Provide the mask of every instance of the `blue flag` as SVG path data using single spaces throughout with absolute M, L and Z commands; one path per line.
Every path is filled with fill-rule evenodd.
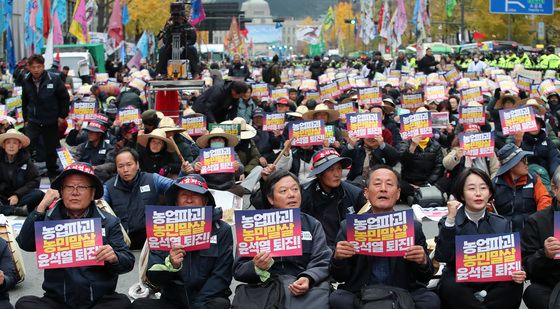
M 6 12 L 5 14 L 6 6 L 5 0 L 0 0 L 0 35 L 7 29 L 7 25 L 8 21 L 6 18 Z
M 43 30 L 44 26 L 43 17 L 43 7 L 42 2 L 41 0 L 37 0 L 38 10 L 37 8 L 36 21 L 36 33 L 34 37 L 34 44 L 35 49 L 34 53 L 41 53 L 44 46 Z
M 11 74 L 13 74 L 16 67 L 16 61 L 14 47 L 13 38 L 11 28 L 9 24 L 8 23 L 7 30 L 7 40 L 6 44 L 7 54 L 8 69 Z
M 67 5 L 66 0 L 54 0 L 54 2 L 52 5 L 52 16 L 54 16 L 55 9 L 58 16 L 58 18 L 61 25 L 67 20 Z
M 124 0 L 122 7 L 122 24 L 126 26 L 129 23 L 130 19 L 127 2 L 125 1 Z
M 30 47 L 33 43 L 34 32 L 33 31 L 32 27 L 28 26 L 29 27 L 25 27 L 25 31 L 24 44 L 26 47 Z M 24 16 L 24 22 L 26 25 L 30 25 L 30 17 L 33 6 L 33 0 L 27 0 L 25 13 Z
M 146 31 L 144 31 L 142 35 L 138 41 L 136 46 L 137 48 L 141 53 L 143 58 L 147 58 L 149 54 L 149 49 L 148 51 L 149 44 L 149 40 L 148 35 Z

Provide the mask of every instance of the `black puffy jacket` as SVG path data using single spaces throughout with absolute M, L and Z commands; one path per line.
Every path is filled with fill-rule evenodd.
M 443 155 L 441 145 L 436 141 L 431 138 L 426 148 L 423 151 L 420 146 L 417 146 L 414 153 L 410 153 L 409 148 L 412 140 L 403 141 L 399 146 L 399 151 L 402 167 L 401 172 L 403 180 L 415 185 L 421 186 L 429 184 L 435 184 L 443 174 L 444 169 L 442 161 L 443 161 Z
M 30 192 L 31 190 L 39 188 L 41 178 L 36 167 L 33 163 L 27 150 L 20 150 L 12 163 L 8 162 L 4 149 L 0 147 L 0 199 L 6 199 L 15 194 L 21 200 L 23 196 Z

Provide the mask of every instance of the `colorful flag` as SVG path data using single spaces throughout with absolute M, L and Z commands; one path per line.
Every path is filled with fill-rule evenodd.
M 27 0 L 26 5 L 26 9 L 24 15 L 24 23 L 29 27 L 25 27 L 25 31 L 24 42 L 25 47 L 29 48 L 32 46 L 33 42 L 34 30 L 31 23 L 32 17 L 33 5 L 33 1 L 35 0 Z
M 11 27 L 8 23 L 7 30 L 7 39 L 6 46 L 7 54 L 8 70 L 12 75 L 16 67 L 16 63 L 13 38 Z
M 90 27 L 96 15 L 97 17 L 97 8 L 98 10 L 97 4 L 95 0 L 88 0 L 87 4 L 86 5 L 86 14 L 88 30 Z
M 60 24 L 64 24 L 65 21 L 66 23 L 67 17 L 67 7 L 66 0 L 54 0 L 52 8 L 53 12 L 52 13 L 53 17 L 54 15 L 55 10 L 57 14 L 59 19 Z
M 51 12 L 51 4 L 50 0 L 43 0 L 43 9 L 42 13 L 43 21 L 43 37 L 47 39 L 50 34 L 51 26 L 51 17 L 52 19 Z
M 55 45 L 59 45 L 64 44 L 63 36 L 62 33 L 60 20 L 57 11 L 54 12 L 53 21 L 53 44 Z
M 447 0 L 446 3 L 446 13 L 448 17 L 452 17 L 453 13 L 453 11 L 457 3 L 457 1 L 455 0 Z
M 201 22 L 206 19 L 206 17 L 204 9 L 202 2 L 202 0 L 193 0 L 191 4 L 191 10 L 190 14 L 191 24 L 194 26 L 200 22 Z
M 224 49 L 231 53 L 241 53 L 243 50 L 243 38 L 241 34 L 238 22 L 236 17 L 232 17 L 232 19 L 229 30 L 226 34 L 224 38 Z
M 335 22 L 335 17 L 334 12 L 332 6 L 329 6 L 327 13 L 323 21 L 323 30 L 327 31 L 331 29 L 333 26 Z
M 89 42 L 89 36 L 87 27 L 86 6 L 85 0 L 78 0 L 75 6 L 72 21 L 70 27 L 69 32 L 77 38 L 79 42 L 84 43 Z
M 120 0 L 115 0 L 113 7 L 112 13 L 110 17 L 108 28 L 108 35 L 115 40 L 115 46 L 120 45 L 124 38 L 123 29 L 122 10 Z
M 126 0 L 123 0 L 122 9 L 122 24 L 126 26 L 129 22 L 130 21 L 130 17 L 128 8 L 128 4 L 127 4 Z
M 146 31 L 144 31 L 142 35 L 138 41 L 136 45 L 137 51 L 138 49 L 141 53 L 143 58 L 144 58 L 148 57 L 149 53 L 149 40 L 148 35 Z

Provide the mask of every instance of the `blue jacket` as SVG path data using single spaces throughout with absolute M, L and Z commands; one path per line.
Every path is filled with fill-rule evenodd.
M 161 298 L 182 308 L 204 308 L 205 303 L 216 297 L 227 298 L 231 295 L 230 285 L 232 278 L 233 254 L 233 237 L 230 225 L 221 220 L 222 214 L 222 208 L 214 208 L 213 215 L 211 245 L 209 249 L 186 252 L 181 269 L 176 272 L 149 270 L 154 264 L 164 264 L 169 255 L 168 251 L 150 251 L 148 266 L 147 277 L 150 282 L 162 288 L 162 294 Z
M 116 288 L 119 274 L 127 273 L 133 269 L 135 260 L 124 241 L 118 218 L 97 208 L 93 202 L 89 206 L 87 218 L 100 218 L 102 222 L 102 227 L 105 232 L 102 244 L 111 246 L 118 258 L 118 263 L 110 264 L 106 262 L 104 266 L 92 266 L 68 268 L 45 269 L 43 287 L 45 295 L 60 303 L 64 303 L 72 308 L 88 308 L 92 306 L 103 296 L 114 293 Z M 32 252 L 36 251 L 35 236 L 35 221 L 68 220 L 62 200 L 44 214 L 33 211 L 26 219 L 16 240 L 22 250 Z
M 545 168 L 551 178 L 559 165 L 560 165 L 560 152 L 552 141 L 547 136 L 545 131 L 542 130 L 535 136 L 529 133 L 525 133 L 521 144 L 521 148 L 526 151 L 532 151 L 533 155 L 528 156 L 529 164 L 537 164 Z
M 16 270 L 12 258 L 12 253 L 7 243 L 4 239 L 0 238 L 0 268 L 4 274 L 4 283 L 0 285 L 0 300 L 9 300 L 8 291 L 14 288 L 16 284 Z

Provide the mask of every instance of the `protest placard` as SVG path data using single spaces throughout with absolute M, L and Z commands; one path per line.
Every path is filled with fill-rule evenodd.
M 325 128 L 323 120 L 310 120 L 312 121 L 307 121 L 291 122 L 289 125 L 289 137 L 292 141 L 291 146 L 298 146 L 322 145 L 325 138 Z
M 96 102 L 94 101 L 77 101 L 73 103 L 72 108 L 72 115 L 73 113 L 75 119 L 81 119 L 85 121 L 90 121 L 95 119 L 97 114 Z
M 455 235 L 456 255 L 456 282 L 485 282 L 508 281 L 512 281 L 512 272 L 521 270 L 521 253 L 519 233 L 509 234 L 464 235 Z
M 433 134 L 432 120 L 430 112 L 422 112 L 420 113 L 414 113 L 402 115 L 400 116 L 401 124 L 401 137 L 405 140 L 407 140 L 417 136 L 424 138 L 427 137 L 431 137 Z
M 22 101 L 21 97 L 17 96 L 15 97 L 6 98 L 5 103 L 6 101 L 6 109 L 8 113 L 13 111 L 17 109 L 22 107 Z
M 531 90 L 531 85 L 533 84 L 533 80 L 532 80 L 529 78 L 522 76 L 517 75 L 517 87 L 521 90 L 528 92 Z
M 560 239 L 560 211 L 554 211 L 554 236 L 556 239 Z M 554 259 L 560 259 L 560 253 L 557 253 L 554 257 Z
M 486 120 L 485 113 L 485 106 L 459 106 L 459 124 L 484 124 Z
M 296 208 L 291 208 L 287 209 L 249 210 L 235 211 L 235 224 L 237 244 L 239 256 L 250 257 L 257 255 L 260 252 L 269 252 L 271 257 L 290 256 L 300 256 L 302 253 L 302 238 L 300 209 Z
M 557 93 L 558 91 L 556 86 L 552 80 L 549 79 L 543 80 L 538 88 L 538 92 L 539 92 L 541 96 L 547 96 L 553 93 Z
M 538 129 L 535 118 L 535 113 L 532 107 L 522 107 L 521 108 L 501 110 L 499 111 L 500 119 L 502 127 L 502 131 L 505 136 L 513 134 L 517 132 L 527 132 L 534 131 Z
M 16 123 L 19 124 L 20 124 L 24 123 L 23 112 L 22 107 L 18 107 L 16 110 L 16 116 L 15 114 L 16 119 Z
M 277 100 L 281 98 L 288 98 L 288 89 L 282 88 L 280 89 L 272 89 L 270 93 L 271 93 L 270 96 L 272 100 Z
M 109 79 L 109 74 L 107 73 L 96 73 L 95 78 L 96 83 L 100 84 L 107 83 Z
M 305 92 L 305 97 L 308 101 L 311 100 L 319 101 L 320 99 L 320 93 L 315 91 Z
M 381 136 L 383 127 L 382 123 L 383 117 L 381 113 L 375 112 L 377 113 L 351 113 L 346 115 L 346 122 L 348 133 L 350 137 L 369 138 L 377 136 Z
M 500 89 L 504 92 L 508 91 L 517 95 L 518 93 L 519 95 L 519 88 L 517 88 L 516 84 L 511 80 L 503 80 L 498 83 Z
M 66 147 L 61 147 L 63 148 L 57 148 L 57 154 L 60 161 L 64 170 L 67 166 L 75 162 L 74 158 Z
M 263 125 L 262 130 L 265 131 L 270 131 L 283 130 L 285 126 L 286 122 L 286 117 L 285 113 L 265 113 L 265 116 L 263 120 Z
M 252 95 L 253 96 L 261 98 L 268 97 L 269 97 L 269 93 L 268 84 L 266 83 L 258 83 L 260 84 L 256 84 L 252 85 L 252 90 L 253 88 Z
M 6 105 L 4 105 L 0 104 L 0 120 L 5 120 L 7 116 Z
M 453 83 L 456 81 L 460 80 L 462 76 L 461 77 L 461 73 L 455 68 L 453 68 L 448 71 L 444 73 L 444 77 L 448 83 L 452 84 Z
M 368 88 L 364 88 L 358 89 L 358 103 L 361 105 L 370 105 L 368 106 L 377 105 L 381 105 L 382 103 L 381 89 L 378 87 L 370 87 Z
M 324 85 L 330 83 L 332 81 L 327 74 L 323 74 L 318 77 L 319 86 L 320 85 Z
M 343 92 L 348 90 L 352 88 L 347 77 L 345 77 L 343 78 L 337 79 L 336 82 L 337 85 L 339 90 Z
M 181 127 L 186 129 L 186 133 L 190 136 L 201 136 L 205 134 L 207 125 L 206 116 L 204 115 L 190 115 L 186 116 L 180 116 L 181 122 Z
M 302 91 L 317 91 L 317 81 L 313 79 L 303 79 L 299 89 Z
M 342 93 L 338 88 L 338 86 L 335 81 L 334 83 L 330 83 L 322 86 L 320 86 L 320 92 L 321 100 L 330 99 L 335 99 L 339 97 Z
M 439 85 L 435 86 L 426 86 L 425 89 L 425 98 L 427 102 L 434 101 L 442 101 L 446 99 L 447 97 L 445 91 L 445 86 Z
M 212 131 L 215 128 L 219 128 L 223 129 L 226 134 L 230 134 L 238 137 L 239 139 L 241 130 L 240 124 L 220 124 L 210 123 L 212 124 L 208 124 L 208 131 Z
M 479 133 L 460 133 L 459 136 L 460 148 L 464 150 L 465 156 L 470 157 L 490 157 L 495 155 L 494 151 L 494 147 L 495 141 L 494 132 L 481 132 Z
M 358 111 L 354 105 L 354 102 L 346 102 L 348 103 L 343 103 L 335 105 L 334 106 L 334 110 L 338 111 L 339 113 L 339 119 L 346 119 L 346 115 L 350 113 L 354 113 Z
M 38 269 L 66 268 L 88 266 L 100 266 L 104 265 L 105 261 L 96 261 L 96 252 L 103 244 L 101 218 L 88 218 L 86 219 L 35 221 L 35 244 Z
M 200 150 L 201 163 L 202 165 L 200 174 L 230 173 L 234 173 L 235 171 L 234 164 L 235 160 L 234 151 L 233 147 L 224 147 L 222 148 L 209 148 Z
M 423 96 L 422 93 L 417 93 L 413 94 L 403 94 L 401 100 L 401 104 L 402 108 L 409 109 L 413 109 L 413 110 L 418 108 L 424 106 Z
M 370 83 L 369 79 L 365 78 L 354 78 L 349 80 L 353 88 L 365 88 L 370 87 Z
M 356 251 L 356 254 L 376 256 L 404 256 L 407 249 L 414 245 L 415 242 L 413 210 L 404 210 L 389 213 L 379 214 L 348 214 L 346 219 L 347 223 L 347 240 L 352 244 Z
M 480 87 L 475 87 L 477 88 L 469 88 L 462 90 L 461 91 L 461 105 L 465 106 L 472 102 L 481 103 L 485 100 L 484 99 Z
M 462 78 L 456 82 L 457 86 L 457 90 L 461 91 L 462 90 L 470 87 L 470 79 L 468 78 Z
M 327 140 L 330 146 L 332 144 L 336 141 L 336 138 L 334 132 L 335 130 L 334 125 L 326 125 L 325 128 L 325 140 Z
M 169 206 L 145 205 L 146 231 L 147 240 L 150 250 L 161 250 L 168 251 L 172 249 L 174 245 L 182 246 L 185 251 L 194 251 L 208 249 L 210 246 L 212 227 L 212 206 L 190 207 Z M 186 182 L 198 180 L 191 178 L 185 178 Z
M 431 112 L 432 122 L 432 127 L 435 128 L 440 129 L 447 128 L 449 125 L 449 112 Z
M 141 121 L 139 110 L 138 108 L 125 108 L 123 109 L 119 109 L 118 112 L 117 118 L 121 123 L 122 124 L 133 122 L 139 125 Z

